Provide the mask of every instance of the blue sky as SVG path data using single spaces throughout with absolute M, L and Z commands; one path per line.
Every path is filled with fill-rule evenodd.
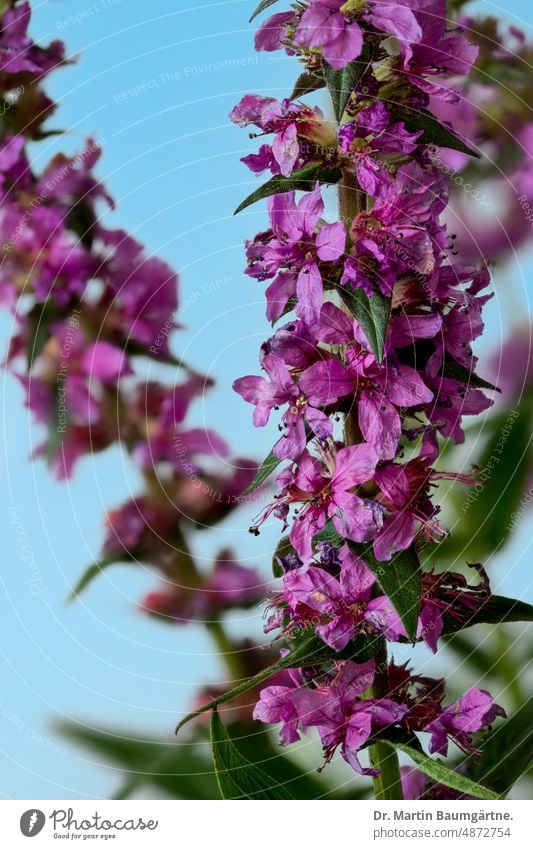
M 41 41 L 62 37 L 77 63 L 56 74 L 47 88 L 61 106 L 51 124 L 70 131 L 33 147 L 36 165 L 44 164 L 56 150 L 78 150 L 90 134 L 102 143 L 103 155 L 98 171 L 117 201 L 117 211 L 107 216 L 109 225 L 124 227 L 180 270 L 184 331 L 176 343 L 184 358 L 217 378 L 217 388 L 195 411 L 196 421 L 210 420 L 241 454 L 263 457 L 271 446 L 273 431 L 253 431 L 248 413 L 230 387 L 235 377 L 256 371 L 258 345 L 269 329 L 264 318 L 262 290 L 243 275 L 242 241 L 264 225 L 265 211 L 260 204 L 234 219 L 231 211 L 256 183 L 238 159 L 251 149 L 246 133 L 228 123 L 227 113 L 247 90 L 283 97 L 290 90 L 294 75 L 294 62 L 280 55 L 254 54 L 248 17 L 255 3 L 244 0 L 200 4 L 154 0 L 149 4 L 115 0 L 77 1 L 34 3 L 33 34 Z M 76 718 L 95 725 L 112 725 L 150 735 L 169 733 L 197 685 L 220 676 L 210 643 L 200 629 L 173 630 L 140 615 L 134 603 L 157 582 L 155 575 L 121 566 L 107 572 L 80 601 L 67 606 L 64 599 L 83 566 L 95 558 L 101 542 L 103 511 L 136 491 L 137 477 L 117 449 L 83 461 L 69 484 L 55 484 L 42 463 L 31 465 L 27 458 L 38 441 L 15 381 L 7 378 L 2 385 L 3 418 L 7 447 L 3 458 L 5 483 L 0 513 L 4 526 L 5 563 L 1 599 L 4 667 L 0 714 L 0 745 L 9 766 L 1 775 L 0 794 L 16 798 L 106 797 L 118 787 L 118 773 L 97 764 L 55 734 L 52 718 Z M 219 544 L 233 544 L 242 558 L 267 568 L 278 529 L 273 527 L 255 541 L 246 532 L 251 514 L 242 511 L 217 532 L 197 539 L 198 554 L 208 560 Z M 515 290 L 525 295 L 524 283 L 533 267 L 527 253 L 501 280 L 501 293 L 490 307 L 489 337 L 493 345 L 512 318 L 503 287 L 514 277 Z M 260 628 L 260 614 L 253 611 L 237 616 L 231 627 L 241 633 Z M 506 14 L 527 15 L 526 3 L 508 0 Z M 527 538 L 515 542 L 517 564 Z M 521 591 L 520 568 L 510 578 Z M 3 316 L 0 328 L 5 339 L 10 325 Z

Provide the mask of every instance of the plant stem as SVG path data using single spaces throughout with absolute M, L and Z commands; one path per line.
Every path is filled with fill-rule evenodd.
M 369 747 L 370 763 L 381 772 L 373 779 L 375 798 L 379 800 L 403 800 L 398 753 L 383 743 L 376 742 Z M 358 214 L 366 209 L 366 195 L 361 190 L 353 173 L 349 169 L 344 169 L 339 189 L 339 201 L 340 217 L 345 225 L 348 235 L 347 242 L 349 247 L 350 241 L 349 229 L 352 221 Z M 369 696 L 377 699 L 389 697 L 388 665 L 386 641 L 381 637 L 375 658 L 376 668 L 376 676 Z M 357 406 L 355 400 L 345 420 L 345 443 L 348 445 L 360 442 L 362 438 L 358 422 Z
M 380 774 L 373 778 L 375 796 L 376 800 L 402 800 L 403 796 L 398 757 L 397 752 L 384 743 L 377 742 L 369 747 L 369 753 L 372 766 L 380 770 Z M 385 638 L 380 638 L 378 652 L 375 656 L 376 670 L 376 675 L 369 695 L 374 699 L 386 698 L 390 696 L 387 650 Z
M 205 623 L 205 627 L 210 634 L 217 648 L 219 655 L 223 659 L 232 678 L 237 682 L 246 677 L 242 665 L 239 655 L 227 634 L 222 623 L 218 620 L 214 620 Z

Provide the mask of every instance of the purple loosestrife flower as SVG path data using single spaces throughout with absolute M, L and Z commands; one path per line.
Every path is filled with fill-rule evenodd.
M 488 692 L 473 686 L 455 702 L 443 708 L 439 716 L 426 725 L 424 730 L 431 734 L 429 749 L 431 753 L 436 753 L 446 756 L 448 749 L 448 743 L 449 737 L 462 750 L 467 752 L 476 751 L 470 738 L 473 733 L 491 725 L 498 716 L 505 717 L 505 711 L 496 704 Z
M 317 337 L 328 344 L 344 347 L 345 378 L 352 377 L 353 389 L 357 404 L 358 423 L 365 440 L 371 445 L 380 459 L 391 459 L 395 456 L 402 430 L 400 410 L 425 406 L 432 400 L 433 394 L 415 369 L 402 364 L 391 354 L 379 366 L 375 357 L 369 350 L 364 336 L 358 324 L 332 304 L 324 304 L 319 321 L 314 327 Z M 420 332 L 426 332 L 424 323 L 419 323 Z M 416 333 L 418 329 L 413 324 L 411 332 Z
M 229 452 L 229 446 L 217 433 L 208 428 L 195 428 L 186 430 L 181 427 L 192 400 L 201 395 L 210 384 L 203 376 L 193 374 L 181 386 L 170 388 L 154 382 L 138 385 L 131 407 L 136 412 L 136 420 L 142 423 L 144 432 L 137 432 L 129 437 L 134 444 L 133 457 L 142 468 L 150 468 L 161 462 L 168 462 L 176 469 L 189 476 L 196 475 L 199 470 L 196 463 L 196 457 L 200 455 L 225 457 Z
M 318 155 L 322 156 L 329 149 L 331 157 L 336 154 L 337 142 L 336 133 L 330 122 L 325 121 L 323 114 L 318 107 L 313 108 L 285 99 L 279 103 L 276 99 L 247 94 L 232 111 L 229 116 L 232 121 L 242 127 L 253 124 L 266 133 L 275 133 L 275 139 L 271 146 L 263 144 L 258 154 L 251 154 L 241 159 L 254 173 L 261 173 L 267 169 L 288 177 L 296 167 L 301 168 L 308 160 L 316 160 Z
M 458 573 L 446 572 L 441 573 L 427 572 L 422 577 L 422 600 L 418 631 L 418 635 L 433 652 L 437 652 L 437 644 L 444 627 L 443 614 L 454 620 L 465 627 L 474 622 L 476 613 L 486 605 L 491 596 L 488 576 L 481 564 L 469 564 L 478 574 L 481 579 L 478 585 L 470 585 L 464 576 Z
M 260 520 L 259 525 L 272 513 L 285 519 L 290 504 L 299 502 L 303 505 L 295 518 L 290 534 L 291 543 L 303 562 L 307 563 L 312 557 L 312 538 L 323 529 L 328 519 L 332 519 L 334 525 L 341 535 L 356 541 L 366 541 L 376 532 L 379 509 L 353 492 L 354 488 L 370 480 L 374 472 L 378 459 L 373 449 L 365 443 L 348 446 L 339 450 L 331 443 L 321 449 L 321 462 L 306 450 L 292 469 L 288 469 L 276 478 L 281 490 L 274 503 L 267 508 Z
M 309 48 L 322 48 L 324 58 L 334 68 L 339 70 L 360 55 L 363 44 L 363 34 L 357 18 L 364 24 L 370 24 L 379 31 L 396 37 L 402 42 L 410 43 L 419 39 L 422 33 L 415 17 L 411 10 L 397 3 L 369 0 L 365 2 L 349 0 L 314 0 L 304 12 L 296 29 L 293 40 L 296 45 Z
M 254 711 L 254 718 L 267 723 L 283 722 L 279 740 L 284 746 L 299 739 L 299 731 L 316 726 L 322 743 L 327 764 L 331 760 L 336 750 L 340 747 L 342 756 L 353 769 L 364 775 L 376 775 L 378 771 L 362 767 L 358 758 L 358 752 L 374 731 L 401 721 L 408 709 L 389 699 L 365 699 L 361 697 L 373 682 L 375 673 L 375 663 L 373 659 L 361 664 L 350 662 L 339 664 L 337 670 L 313 687 L 303 685 L 295 674 L 295 687 L 268 687 L 262 690 L 260 699 Z
M 108 230 L 98 227 L 97 236 L 104 249 L 99 270 L 105 284 L 104 289 L 97 308 L 105 315 L 105 325 L 109 332 L 121 340 L 134 341 L 150 348 L 151 352 L 161 356 L 169 356 L 169 336 L 172 330 L 179 327 L 176 318 L 179 305 L 178 298 L 178 275 L 159 257 L 147 257 L 141 244 L 122 230 Z
M 449 437 L 457 444 L 464 443 L 465 435 L 462 426 L 462 416 L 467 415 L 475 415 L 487 410 L 494 403 L 481 390 L 472 388 L 457 380 L 438 376 L 433 379 L 428 379 L 428 384 L 434 392 L 435 400 L 426 408 L 426 414 L 431 423 L 435 425 L 444 437 Z
M 447 30 L 447 11 L 446 0 L 406 0 L 405 5 L 411 9 L 421 30 L 421 36 L 416 43 L 403 43 L 401 50 L 401 60 L 399 64 L 399 70 L 408 77 L 409 81 L 427 93 L 437 97 L 457 99 L 455 91 L 448 88 L 439 78 L 444 74 L 463 75 L 468 73 L 478 54 L 478 47 L 470 43 L 459 28 Z M 434 84 L 425 78 L 429 76 L 437 78 Z
M 471 753 L 476 751 L 472 741 L 472 734 L 490 726 L 498 716 L 505 716 L 503 709 L 495 704 L 490 694 L 473 686 L 454 703 L 447 706 L 442 705 L 444 698 L 444 680 L 411 675 L 406 665 L 396 667 L 392 662 L 389 666 L 389 681 L 391 698 L 408 708 L 401 723 L 409 731 L 423 731 L 431 734 L 429 749 L 431 753 L 447 754 L 449 740 L 451 740 L 464 752 Z
M 377 199 L 371 211 L 358 213 L 351 226 L 351 234 L 354 245 L 353 254 L 346 261 L 341 284 L 363 288 L 370 296 L 376 284 L 386 296 L 391 295 L 396 279 L 403 274 L 415 272 L 420 275 L 431 275 L 440 262 L 440 255 L 445 246 L 444 227 L 437 219 L 446 203 L 446 181 L 437 171 L 422 169 L 416 162 L 400 167 L 393 183 L 384 190 Z
M 318 265 L 319 261 L 330 263 L 337 262 L 344 252 L 346 237 L 344 225 L 340 222 L 323 225 L 315 235 L 315 230 L 324 211 L 324 205 L 318 183 L 316 188 L 296 203 L 294 191 L 269 198 L 268 206 L 272 230 L 255 238 L 247 247 L 249 263 L 247 274 L 261 280 L 276 277 L 267 290 L 267 317 L 273 321 L 281 315 L 290 297 L 297 296 L 296 315 L 309 324 L 318 318 L 322 304 L 323 288 L 323 278 Z
M 324 569 L 314 565 L 289 571 L 284 577 L 282 598 L 286 603 L 290 612 L 289 632 L 306 628 L 311 623 L 316 625 L 316 632 L 326 644 L 337 651 L 341 651 L 357 633 L 366 632 L 383 633 L 391 641 L 406 634 L 393 607 L 385 596 L 370 597 L 376 579 L 362 559 L 350 551 L 347 545 L 338 551 L 341 565 L 338 579 Z
M 377 101 L 358 112 L 356 119 L 342 124 L 339 130 L 339 142 L 340 152 L 349 158 L 354 168 L 357 179 L 362 189 L 371 196 L 378 197 L 392 184 L 393 178 L 386 154 L 409 154 L 415 150 L 422 131 L 412 133 L 406 130 L 403 122 L 394 122 L 383 102 Z
M 458 480 L 472 486 L 475 482 L 475 476 L 471 474 L 448 473 L 431 469 L 425 460 L 418 458 L 402 466 L 395 464 L 385 465 L 376 471 L 375 479 L 381 491 L 377 499 L 386 510 L 388 514 L 374 542 L 374 553 L 379 560 L 388 560 L 397 552 L 407 549 L 419 533 L 425 539 L 440 540 L 446 535 L 446 531 L 440 526 L 436 518 L 440 509 L 434 506 L 430 498 L 430 488 L 435 480 L 444 479 Z
M 283 416 L 283 426 L 287 430 L 274 447 L 274 453 L 280 458 L 298 459 L 307 444 L 306 423 L 318 439 L 325 439 L 332 434 L 332 424 L 328 416 L 318 408 L 326 406 L 337 401 L 339 397 L 350 392 L 351 383 L 340 363 L 332 358 L 315 363 L 301 373 L 297 382 L 293 377 L 282 358 L 274 354 L 263 356 L 262 364 L 269 377 L 269 382 L 263 378 L 251 376 L 237 379 L 232 386 L 245 400 L 256 405 L 254 413 L 254 424 L 259 427 L 267 423 L 272 408 L 276 409 L 283 404 L 288 404 L 288 409 Z
M 211 573 L 205 576 L 198 586 L 186 587 L 173 581 L 168 585 L 164 585 L 161 590 L 150 592 L 143 601 L 143 607 L 151 613 L 171 618 L 179 624 L 186 624 L 193 620 L 202 621 L 218 617 L 231 607 L 248 607 L 257 603 L 264 597 L 266 586 L 257 570 L 237 563 L 232 552 L 225 548 L 218 555 Z
M 29 2 L 14 3 L 12 8 L 2 12 L 2 23 L 0 39 L 0 69 L 3 74 L 17 74 L 21 73 L 42 74 L 62 64 L 64 56 L 64 44 L 58 40 L 53 41 L 47 49 L 36 46 L 27 32 L 30 23 L 31 9 Z

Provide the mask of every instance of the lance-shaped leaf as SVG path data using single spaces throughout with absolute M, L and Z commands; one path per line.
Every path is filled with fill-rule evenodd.
M 335 70 L 325 61 L 323 61 L 323 74 L 331 96 L 337 121 L 340 121 L 345 110 L 349 99 L 352 93 L 360 79 L 369 66 L 372 59 L 372 45 L 366 44 L 358 58 L 347 65 L 341 70 Z
M 447 767 L 443 762 L 433 759 L 422 752 L 402 742 L 385 740 L 388 746 L 406 753 L 421 771 L 438 783 L 454 789 L 462 793 L 485 800 L 497 800 L 502 797 L 487 788 Z
M 304 71 L 298 78 L 291 94 L 290 99 L 293 100 L 320 89 L 324 88 L 326 84 L 324 78 L 310 71 Z
M 357 289 L 348 286 L 339 288 L 339 292 L 350 313 L 359 323 L 365 334 L 371 349 L 380 365 L 383 359 L 386 336 L 391 306 L 390 299 L 386 297 L 378 290 L 370 297 L 361 289 Z
M 490 596 L 488 600 L 474 612 L 466 621 L 462 621 L 451 615 L 445 613 L 443 634 L 451 634 L 477 624 L 497 624 L 513 622 L 533 622 L 533 606 L 522 601 L 501 596 Z
M 184 745 L 161 739 L 138 739 L 125 735 L 124 728 L 106 729 L 94 729 L 80 723 L 62 721 L 58 726 L 58 731 L 72 742 L 90 750 L 92 756 L 100 762 L 104 760 L 114 768 L 115 773 L 122 769 L 124 776 L 124 781 L 113 798 L 123 800 L 129 798 L 145 786 L 151 786 L 152 793 L 158 793 L 160 798 L 201 800 L 216 798 L 217 787 L 210 759 L 203 737 L 198 733 Z
M 272 473 L 282 461 L 271 451 L 265 459 L 258 470 L 253 480 L 243 492 L 242 495 L 245 496 L 256 490 Z
M 289 800 L 293 798 L 283 786 L 279 784 L 264 771 L 252 763 L 241 754 L 229 736 L 216 710 L 214 710 L 211 722 L 211 742 L 217 781 L 222 798 L 229 799 Z
M 281 578 L 283 575 L 283 570 L 278 559 L 285 557 L 290 554 L 294 554 L 295 552 L 291 543 L 289 537 L 282 537 L 279 541 L 273 556 L 272 565 L 272 571 L 275 578 Z
M 321 183 L 334 184 L 340 181 L 341 171 L 337 168 L 325 167 L 320 163 L 311 163 L 295 171 L 290 176 L 276 175 L 249 195 L 237 208 L 234 214 L 238 214 L 253 203 L 270 196 L 295 190 L 307 191 L 313 189 L 317 181 Z
M 361 635 L 353 641 L 340 653 L 334 651 L 313 635 L 304 639 L 292 648 L 289 654 L 255 675 L 242 682 L 227 692 L 213 699 L 195 711 L 188 714 L 177 724 L 176 733 L 187 723 L 196 717 L 208 711 L 215 709 L 218 705 L 231 701 L 244 693 L 258 687 L 278 671 L 289 668 L 302 668 L 327 663 L 334 659 L 351 660 L 361 663 L 371 658 L 378 651 L 378 639 Z
M 420 141 L 425 144 L 431 144 L 456 150 L 480 159 L 479 154 L 468 146 L 447 127 L 439 122 L 432 114 L 424 110 L 418 110 L 412 109 L 405 105 L 399 106 L 395 104 L 391 108 L 391 112 L 394 118 L 404 122 L 407 128 L 412 131 L 423 130 L 423 134 Z
M 527 772 L 533 761 L 533 697 L 527 701 L 511 716 L 506 720 L 484 741 L 479 758 L 469 761 L 470 773 L 474 779 L 489 784 L 497 793 L 506 794 L 520 777 Z
M 371 549 L 360 544 L 348 543 L 352 548 L 362 557 L 376 577 L 383 591 L 389 598 L 394 606 L 410 640 L 414 642 L 416 638 L 421 599 L 422 572 L 417 554 L 413 547 L 397 554 L 389 561 L 377 561 Z
M 279 0 L 262 0 L 262 1 L 255 10 L 249 19 L 250 23 L 259 15 L 270 6 L 275 4 Z
M 480 377 L 464 366 L 456 362 L 453 358 L 446 356 L 441 371 L 441 376 L 446 378 L 455 379 L 472 387 L 490 390 L 500 392 L 500 389 L 488 381 Z
M 119 562 L 133 559 L 133 555 L 129 555 L 125 552 L 113 554 L 94 563 L 87 567 L 72 590 L 67 601 L 72 601 L 86 589 L 93 581 L 97 577 L 106 569 L 111 565 Z

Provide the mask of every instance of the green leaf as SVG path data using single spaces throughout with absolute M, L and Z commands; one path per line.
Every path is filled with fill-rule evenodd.
M 324 88 L 326 84 L 324 78 L 310 71 L 304 71 L 298 78 L 291 94 L 290 99 L 293 100 L 320 89 Z
M 314 536 L 313 537 L 313 542 L 326 542 L 335 547 L 339 547 L 344 544 L 345 540 L 337 531 L 331 520 L 329 520 L 322 531 Z
M 444 615 L 444 625 L 443 634 L 451 634 L 477 624 L 497 624 L 513 622 L 533 622 L 533 606 L 525 602 L 500 596 L 491 596 L 488 601 L 473 613 L 466 623 L 461 621 L 450 615 Z
M 261 465 L 253 480 L 242 494 L 243 497 L 251 493 L 257 489 L 272 473 L 282 461 L 271 451 Z
M 389 597 L 397 612 L 404 626 L 409 639 L 414 642 L 416 638 L 421 599 L 421 591 L 422 573 L 418 557 L 413 547 L 397 554 L 389 561 L 378 561 L 371 550 L 360 544 L 348 544 L 363 558 L 376 577 L 384 593 Z
M 214 709 L 211 722 L 211 741 L 217 781 L 222 799 L 229 799 L 289 800 L 294 798 L 283 787 L 261 769 L 246 759 L 238 750 L 229 736 L 216 710 Z
M 281 578 L 283 575 L 283 571 L 277 559 L 284 557 L 291 553 L 294 553 L 294 549 L 290 541 L 289 537 L 282 537 L 279 541 L 273 556 L 272 565 L 272 571 L 275 578 Z
M 419 769 L 435 781 L 463 793 L 485 800 L 497 800 L 501 797 L 485 787 L 456 772 L 448 767 L 441 761 L 432 759 L 424 753 L 402 742 L 383 741 L 389 746 L 405 753 L 412 759 Z
M 295 171 L 289 176 L 276 175 L 248 196 L 235 210 L 235 215 L 239 213 L 257 201 L 279 193 L 284 193 L 295 190 L 312 190 L 316 182 L 334 184 L 341 179 L 341 169 L 324 167 L 321 163 L 312 163 Z
M 255 10 L 249 20 L 250 23 L 260 14 L 269 7 L 279 0 L 262 0 L 262 1 Z
M 98 562 L 96 562 L 87 567 L 69 595 L 67 601 L 72 601 L 84 591 L 92 582 L 98 576 L 109 566 L 124 560 L 130 560 L 132 556 L 129 556 L 125 553 L 115 554 Z
M 456 551 L 462 558 L 477 563 L 497 551 L 507 542 L 520 519 L 524 514 L 524 495 L 527 489 L 532 459 L 531 430 L 532 414 L 529 404 L 524 402 L 514 411 L 509 412 L 494 428 L 482 452 L 475 461 L 480 470 L 480 481 L 482 488 L 474 486 L 462 493 L 458 508 L 459 521 L 457 530 L 449 541 L 445 541 L 442 553 L 445 557 Z
M 369 344 L 379 364 L 383 361 L 386 336 L 391 306 L 390 299 L 386 297 L 378 290 L 370 297 L 361 289 L 357 289 L 347 286 L 338 288 L 339 292 L 351 315 L 355 317 L 365 333 Z
M 293 647 L 289 654 L 250 678 L 247 679 L 227 692 L 213 699 L 195 711 L 188 714 L 177 724 L 176 733 L 191 720 L 207 711 L 212 710 L 220 704 L 226 703 L 251 690 L 258 687 L 278 671 L 288 668 L 302 668 L 326 663 L 334 659 L 350 659 L 356 662 L 364 662 L 374 655 L 378 646 L 378 640 L 362 636 L 355 640 L 341 653 L 334 651 L 313 635 L 304 639 Z
M 133 738 L 124 733 L 124 729 L 93 729 L 84 724 L 72 722 L 62 722 L 58 727 L 60 733 L 74 743 L 89 749 L 107 762 L 116 765 L 114 769 L 124 771 L 125 782 L 116 795 L 116 799 L 127 799 L 140 787 L 151 784 L 158 793 L 164 792 L 164 798 L 202 800 L 217 798 L 217 785 L 208 750 L 203 740 L 188 740 L 186 745 L 166 740 Z
M 502 390 L 480 377 L 462 365 L 456 362 L 453 358 L 446 356 L 441 371 L 441 376 L 446 378 L 455 379 L 472 387 L 486 389 L 499 392 Z
M 26 319 L 27 332 L 28 338 L 27 367 L 30 371 L 36 358 L 41 354 L 44 347 L 50 336 L 50 324 L 62 317 L 67 317 L 63 311 L 59 311 L 51 298 L 44 303 L 36 304 L 28 313 Z
M 345 110 L 350 97 L 357 84 L 367 69 L 372 59 L 373 50 L 371 44 L 365 44 L 359 58 L 351 62 L 341 70 L 335 70 L 325 61 L 323 61 L 323 74 L 332 98 L 335 114 L 338 121 L 340 121 Z
M 470 148 L 449 129 L 438 121 L 435 117 L 425 110 L 414 110 L 403 104 L 399 106 L 394 104 L 391 109 L 392 115 L 398 120 L 402 120 L 410 131 L 424 130 L 421 140 L 424 144 L 431 144 L 456 150 L 480 159 L 480 154 Z
M 533 761 L 533 696 L 510 717 L 503 722 L 498 727 L 484 742 L 477 762 L 473 760 L 469 762 L 470 772 L 475 780 L 489 784 L 495 791 L 503 795 L 507 793 L 521 776 L 526 773 Z

